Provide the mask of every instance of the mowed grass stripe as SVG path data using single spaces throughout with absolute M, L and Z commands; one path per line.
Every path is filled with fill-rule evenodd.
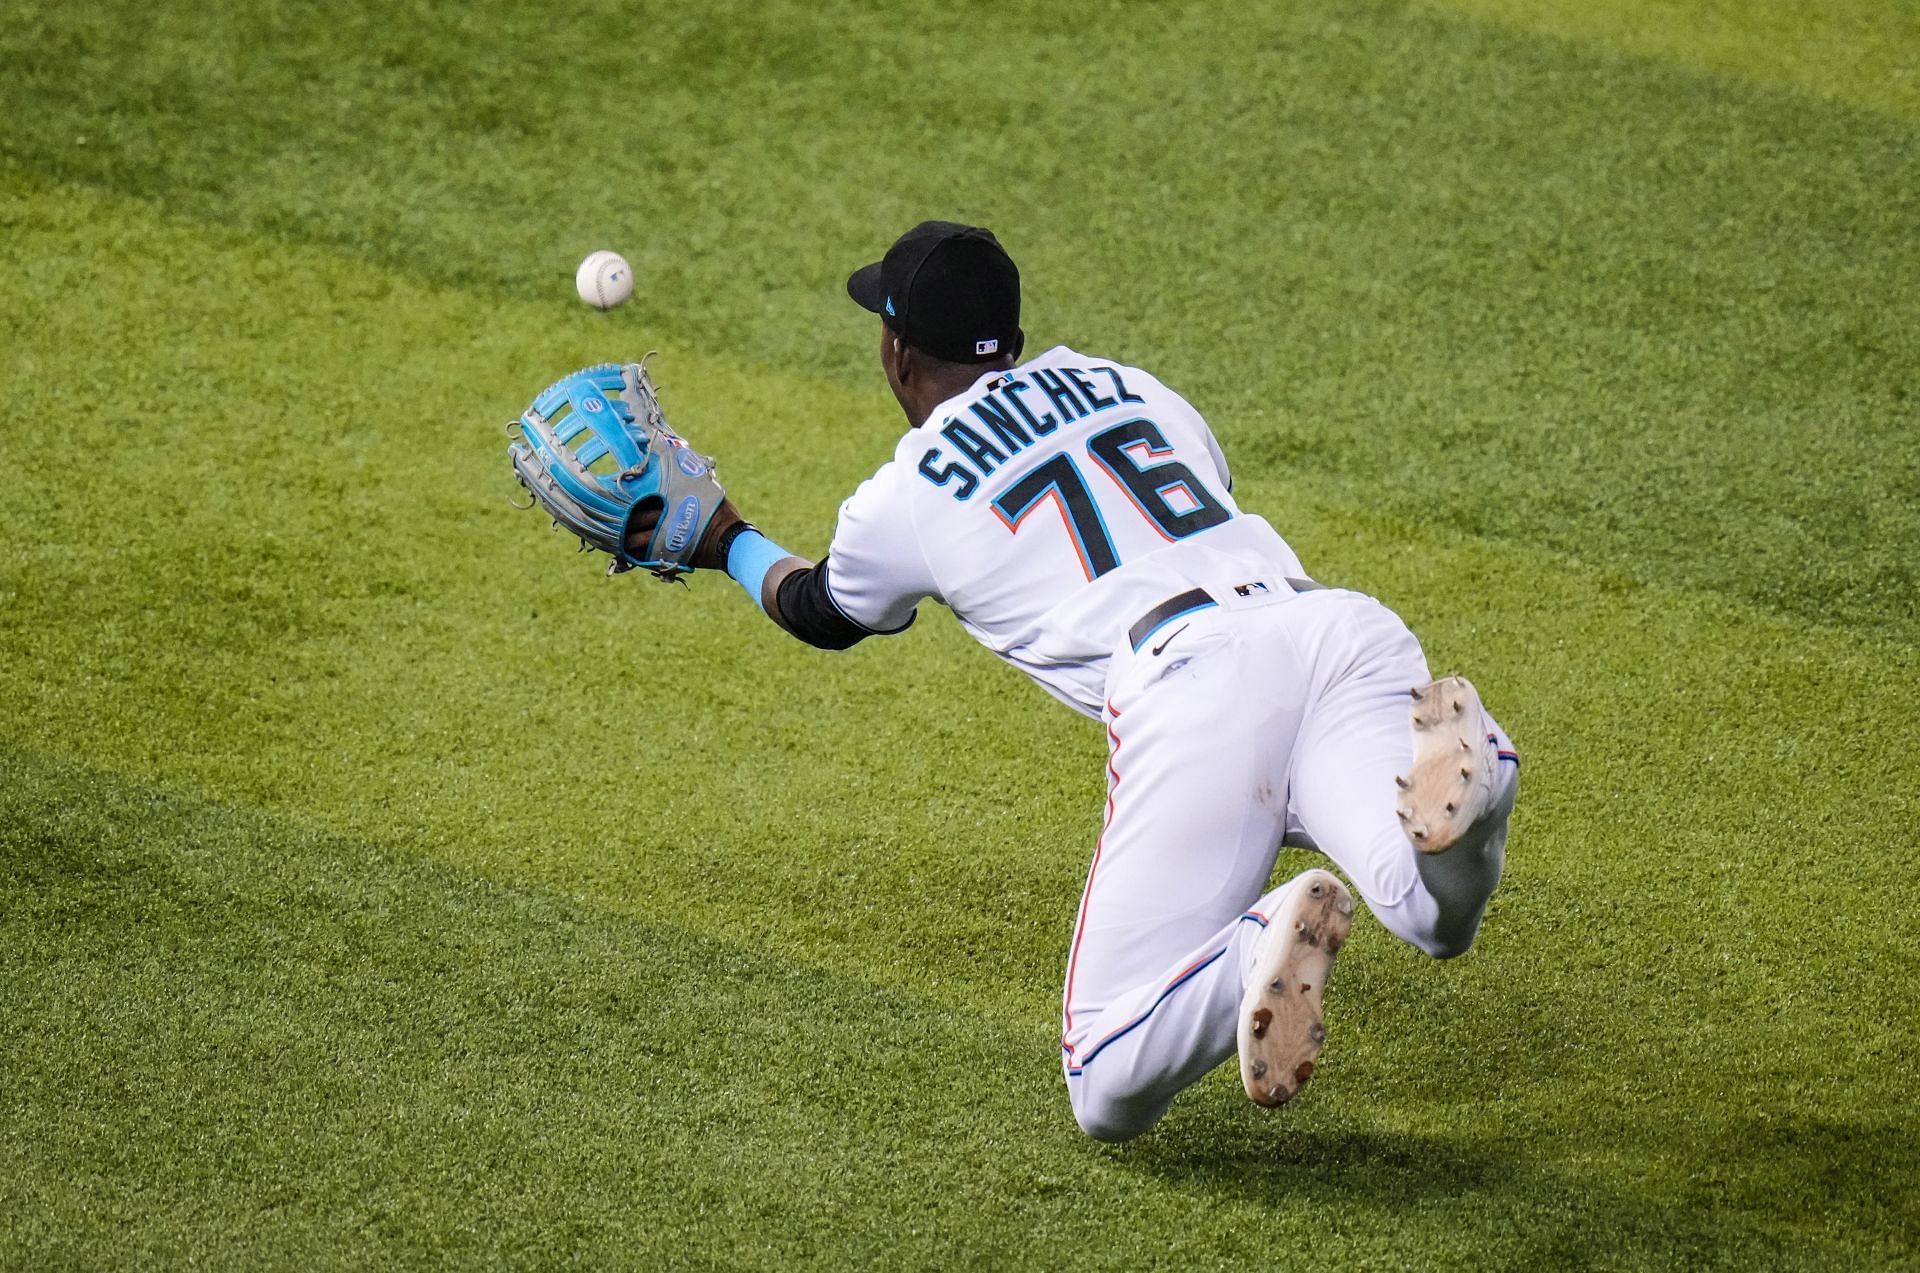
M 1047 1235 L 1037 1227 L 983 1228 L 970 1223 L 981 1208 L 1020 1215 L 1028 1183 L 1060 1178 L 1049 1158 L 1072 1149 L 1043 1064 L 1009 1065 L 1023 1032 L 777 960 L 751 946 L 712 942 L 148 787 L 10 749 L 0 752 L 0 804 L 8 829 L 0 895 L 5 1132 L 0 1134 L 1 1260 L 12 1266 L 214 1263 L 223 1267 L 363 1267 L 396 1259 L 643 1267 L 715 1261 L 756 1268 L 809 1260 L 881 1265 L 908 1249 L 927 1259 L 1008 1258 Z M 1119 1190 L 1179 1211 L 1177 1193 L 1118 1179 Z M 1094 1237 L 1092 1219 L 1065 1208 L 1055 1222 L 1075 1237 Z M 990 1090 L 966 1090 L 967 1075 L 1002 1074 Z
M 1522 30 L 1617 48 L 1622 51 L 1786 87 L 1913 120 L 1920 119 L 1920 13 L 1911 6 L 1867 0 L 1833 0 L 1814 7 L 1785 0 L 1615 0 L 1600 5 L 1564 0 L 1420 0 L 1421 6 Z
M 1605 1252 L 1604 1266 L 1818 1267 L 1823 1260 L 1897 1258 L 1901 1234 L 1878 1227 L 1873 1205 L 1916 1164 L 1912 1145 L 1821 1122 L 1795 1122 L 1702 1147 L 1716 1154 L 1761 1155 L 1766 1185 L 1711 1164 L 1718 1202 L 1615 1185 L 1609 1172 L 1447 1126 L 1409 1125 L 1338 1090 L 1282 1119 L 1259 1118 L 1217 1083 L 1195 1095 L 1208 1110 L 1129 1150 L 1099 1150 L 1069 1131 L 1053 1065 L 1031 1057 L 1034 1031 L 792 965 L 757 950 L 615 916 L 7 748 L 0 755 L 0 813 L 9 829 L 0 886 L 0 1062 L 5 1064 L 1 1260 L 35 1268 L 159 1265 L 363 1267 L 369 1262 L 754 1267 L 1100 1262 L 1246 1263 L 1281 1245 L 1312 1248 L 1343 1266 L 1518 1268 Z M 1777 1214 L 1781 1201 L 1815 1203 L 1824 1214 Z M 1805 1155 L 1822 1160 L 1817 1183 L 1795 1176 Z
M 1583 45 L 1385 3 L 1264 7 L 1221 22 L 1216 6 L 1057 6 L 1015 40 L 979 40 L 997 9 L 903 6 L 759 5 L 557 13 L 481 3 L 454 15 L 370 5 L 205 11 L 166 4 L 33 6 L 0 39 L 0 91 L 14 121 L 0 152 L 34 170 L 152 198 L 174 210 L 353 252 L 486 296 L 550 299 L 584 250 L 611 242 L 632 255 L 644 284 L 630 321 L 690 349 L 868 393 L 871 352 L 828 336 L 850 321 L 839 282 L 905 224 L 934 213 L 999 225 L 1027 268 L 1032 330 L 1152 363 L 1206 407 L 1244 466 L 1291 470 L 1334 499 L 1550 548 L 1652 582 L 1722 591 L 1804 619 L 1920 636 L 1920 456 L 1912 446 L 1920 259 L 1911 249 L 1920 169 L 1913 122 Z M 1838 23 L 1826 9 L 1765 9 L 1781 63 L 1831 77 L 1811 48 Z M 1707 0 L 1664 9 L 1675 46 L 1692 48 L 1727 10 Z M 1624 0 L 1596 10 L 1608 30 L 1637 25 L 1648 11 Z M 606 40 L 609 21 L 646 38 Z
M 38 374 L 26 406 L 112 440 L 115 468 L 73 471 L 48 450 L 24 457 L 29 499 L 10 510 L 0 632 L 12 656 L 0 699 L 20 745 L 242 803 L 400 856 L 439 856 L 514 888 L 547 886 L 623 915 L 973 1014 L 1016 1033 L 1030 1078 L 994 1086 L 1069 1144 L 1049 1043 L 1060 956 L 1099 803 L 1098 737 L 990 663 L 934 614 L 912 636 L 832 660 L 778 640 L 725 585 L 680 594 L 604 580 L 498 503 L 509 484 L 480 418 L 520 405 L 520 365 L 562 368 L 606 354 L 617 325 L 555 305 L 496 305 L 476 328 L 472 298 L 335 256 L 161 217 L 139 203 L 19 180 L 39 305 L 15 350 Z M 1479 541 L 1291 494 L 1292 473 L 1256 467 L 1241 478 L 1247 505 L 1272 511 L 1320 574 L 1385 595 L 1426 635 L 1436 663 L 1479 676 L 1528 757 L 1512 873 L 1474 957 L 1444 968 L 1424 962 L 1367 926 L 1342 967 L 1340 1040 L 1312 1115 L 1350 1139 L 1279 1155 L 1309 1177 L 1381 1152 L 1403 1173 L 1492 1145 L 1465 1174 L 1492 1182 L 1512 1158 L 1590 1176 L 1639 1241 L 1689 1244 L 1724 1224 L 1825 1250 L 1891 1249 L 1914 1225 L 1891 1179 L 1854 1162 L 1911 1163 L 1902 1128 L 1913 1078 L 1912 887 L 1897 862 L 1915 734 L 1896 689 L 1914 671 L 1908 647 L 1606 575 L 1513 544 Z M 880 395 L 669 352 L 669 406 L 695 437 L 732 457 L 767 524 L 823 535 L 835 500 L 888 446 Z M 1224 1079 L 1197 1093 L 1140 1161 L 1175 1154 L 1179 1178 L 1272 1200 L 1283 1174 L 1248 1162 L 1271 1146 Z M 143 248 L 120 308 L 101 313 L 69 282 L 75 238 Z M 157 509 L 108 541 L 93 532 L 101 508 Z M 686 686 L 663 707 L 634 686 Z M 1583 1203 L 1562 1238 L 1595 1232 Z M 423 461 L 393 462 L 396 429 Z M 868 418 L 875 431 L 810 423 Z

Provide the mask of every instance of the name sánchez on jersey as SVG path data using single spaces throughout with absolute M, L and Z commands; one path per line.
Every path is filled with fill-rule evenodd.
M 928 449 L 916 467 L 921 476 L 938 488 L 958 483 L 948 494 L 957 501 L 966 501 L 995 469 L 1062 426 L 1126 403 L 1142 403 L 1145 399 L 1130 392 L 1116 367 L 1095 365 L 1089 368 L 1038 368 L 997 378 L 984 395 L 968 406 L 978 425 L 950 416 L 938 431 L 952 451 L 938 445 Z M 1109 382 L 1111 394 L 1103 393 L 1096 377 Z

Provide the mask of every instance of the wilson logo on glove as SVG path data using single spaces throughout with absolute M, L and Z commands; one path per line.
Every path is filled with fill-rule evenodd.
M 673 526 L 667 538 L 665 546 L 668 554 L 677 554 L 687 546 L 693 531 L 700 522 L 701 505 L 697 495 L 689 495 L 681 503 L 674 517 Z

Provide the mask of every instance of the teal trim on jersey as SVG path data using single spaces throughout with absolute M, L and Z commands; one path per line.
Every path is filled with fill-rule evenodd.
M 765 578 L 773 566 L 793 554 L 778 545 L 756 530 L 749 529 L 737 535 L 729 548 L 726 566 L 728 575 L 743 587 L 755 604 L 765 611 L 762 590 Z

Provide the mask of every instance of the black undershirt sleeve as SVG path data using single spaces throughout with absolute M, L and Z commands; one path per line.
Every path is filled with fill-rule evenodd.
M 846 618 L 828 592 L 828 563 L 823 561 L 816 566 L 796 571 L 781 581 L 775 599 L 781 616 L 790 632 L 804 642 L 821 649 L 843 650 L 876 633 Z

